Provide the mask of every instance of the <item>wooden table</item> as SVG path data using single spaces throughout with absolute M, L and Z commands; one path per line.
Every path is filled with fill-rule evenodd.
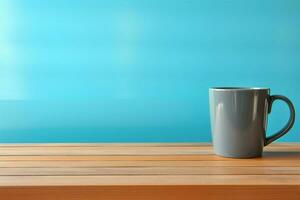
M 148 200 L 153 199 L 162 200 L 177 199 L 175 200 L 203 199 L 207 200 L 212 199 L 259 199 L 268 200 L 285 199 L 289 200 L 294 199 L 300 200 L 300 144 L 275 144 L 265 148 L 264 158 L 248 159 L 233 159 L 218 157 L 213 154 L 211 145 L 207 144 L 54 144 L 0 145 L 0 198 L 6 200 L 14 199 L 32 200 L 36 199 L 43 200 L 61 200 L 76 199 L 88 200 L 92 199 L 137 200 Z

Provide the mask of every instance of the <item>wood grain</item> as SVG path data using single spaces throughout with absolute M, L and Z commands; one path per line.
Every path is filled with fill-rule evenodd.
M 66 176 L 0 176 L 0 186 L 79 186 L 83 185 L 98 186 L 109 185 L 107 186 L 146 185 L 300 185 L 300 175 L 157 175 L 106 175 L 100 176 L 96 175 L 92 176 L 74 176 L 70 175 Z
M 7 199 L 57 199 L 128 199 L 132 200 L 139 199 L 209 199 L 299 199 L 300 193 L 300 144 L 294 143 L 283 143 L 271 145 L 265 148 L 264 157 L 251 159 L 234 159 L 215 156 L 211 144 L 184 143 L 180 144 L 170 143 L 166 144 L 160 143 L 140 144 L 105 143 L 107 144 L 0 144 L 0 197 Z
M 144 167 L 173 167 L 171 166 L 178 167 L 182 167 L 186 166 L 197 167 L 205 166 L 209 167 L 226 166 L 239 166 L 243 167 L 258 166 L 265 167 L 269 166 L 278 167 L 300 167 L 300 160 L 267 160 L 269 161 L 261 160 L 233 160 L 227 161 L 223 160 L 219 161 L 162 161 L 41 161 L 35 160 L 33 161 L 0 161 L 0 168 L 9 167 L 39 167 L 43 168 L 54 167 L 111 167 L 137 167 L 135 166 Z
M 69 187 L 71 186 L 54 187 L 18 187 L 0 188 L 0 196 L 5 198 L 5 200 L 65 200 L 125 200 L 197 200 L 201 199 L 210 200 L 270 200 L 280 200 L 284 199 L 291 200 L 299 200 L 300 192 L 299 186 L 286 186 L 282 185 L 280 186 L 121 186 L 123 187 L 115 186 L 104 186 L 100 187 L 94 186 L 77 186 Z
M 186 167 L 91 167 L 77 168 L 66 167 L 56 168 L 58 167 L 50 168 L 35 168 L 31 167 L 25 168 L 1 168 L 0 172 L 0 176 L 32 176 L 36 175 L 41 176 L 66 176 L 70 175 L 74 176 L 78 176 L 111 175 L 300 175 L 300 167 L 219 167 L 221 166 L 213 167 L 191 167 Z
M 70 160 L 79 161 L 134 161 L 132 160 L 141 161 L 207 161 L 212 160 L 216 161 L 227 160 L 236 160 L 234 159 L 226 158 L 217 156 L 213 154 L 204 154 L 192 155 L 188 154 L 180 155 L 168 155 L 120 155 L 62 155 L 38 155 L 34 156 L 30 155 L 16 156 L 12 156 L 0 155 L 0 161 L 32 161 L 36 160 L 41 161 L 72 161 Z M 272 160 L 295 160 L 300 159 L 300 151 L 296 152 L 266 151 L 264 154 L 263 158 L 253 158 L 250 160 L 265 160 L 263 161 Z
M 28 146 L 24 145 L 4 145 L 0 146 L 0 155 L 11 155 L 9 156 L 18 155 L 36 155 L 34 156 L 43 155 L 107 155 L 184 155 L 188 154 L 193 155 L 206 154 L 213 155 L 213 150 L 211 146 L 206 144 L 202 145 L 198 144 L 185 145 L 174 146 L 174 144 L 170 144 L 165 146 L 155 145 L 141 144 L 132 146 L 123 144 L 119 146 L 115 144 L 111 146 L 109 145 L 100 144 L 97 146 L 96 144 L 92 145 L 88 145 L 78 146 L 79 145 L 69 146 L 64 144 L 56 146 L 51 145 L 49 146 L 44 146 L 40 144 L 34 145 L 32 144 Z M 270 152 L 274 151 L 287 152 L 299 152 L 300 150 L 299 145 L 293 144 L 285 145 L 275 145 L 271 147 L 267 147 L 266 150 Z

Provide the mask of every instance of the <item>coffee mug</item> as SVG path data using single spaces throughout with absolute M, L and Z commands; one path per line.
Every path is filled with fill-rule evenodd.
M 270 88 L 251 88 L 229 87 L 216 87 L 209 89 L 210 114 L 213 145 L 215 154 L 225 157 L 242 158 L 249 158 L 262 156 L 263 147 L 271 143 L 287 133 L 293 126 L 295 119 L 295 110 L 293 104 L 287 97 L 279 95 L 270 95 Z M 266 136 L 267 120 L 268 115 L 271 111 L 272 104 L 276 100 L 281 100 L 287 103 L 290 111 L 290 117 L 288 122 L 280 131 L 269 137 Z

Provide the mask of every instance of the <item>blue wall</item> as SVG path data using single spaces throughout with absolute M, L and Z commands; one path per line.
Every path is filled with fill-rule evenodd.
M 300 0 L 254 0 L 248 1 L 186 0 L 182 1 L 160 0 L 110 0 L 25 0 L 0 0 L 0 142 L 165 142 L 187 142 L 210 141 L 210 134 L 207 90 L 211 86 L 262 86 L 271 88 L 273 94 L 285 94 L 295 103 L 296 110 L 300 114 Z M 276 103 L 269 121 L 269 132 L 273 132 L 282 127 L 288 117 L 288 110 L 283 103 Z M 280 141 L 300 141 L 300 127 L 297 119 L 294 129 Z

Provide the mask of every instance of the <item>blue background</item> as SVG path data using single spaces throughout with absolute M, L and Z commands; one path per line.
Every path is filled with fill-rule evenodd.
M 297 112 L 300 113 L 299 103 L 300 99 L 300 0 L 253 0 L 249 1 L 193 0 L 176 1 L 166 0 L 113 0 L 109 1 L 93 0 L 0 0 L 0 142 L 200 142 L 211 141 L 208 106 L 208 88 L 212 86 L 253 86 L 270 87 L 273 94 L 282 94 L 287 96 L 294 102 Z M 283 126 L 288 117 L 288 110 L 284 103 L 277 102 L 274 106 L 269 122 L 268 133 L 274 132 Z M 294 129 L 280 141 L 300 141 L 300 127 L 297 119 Z

